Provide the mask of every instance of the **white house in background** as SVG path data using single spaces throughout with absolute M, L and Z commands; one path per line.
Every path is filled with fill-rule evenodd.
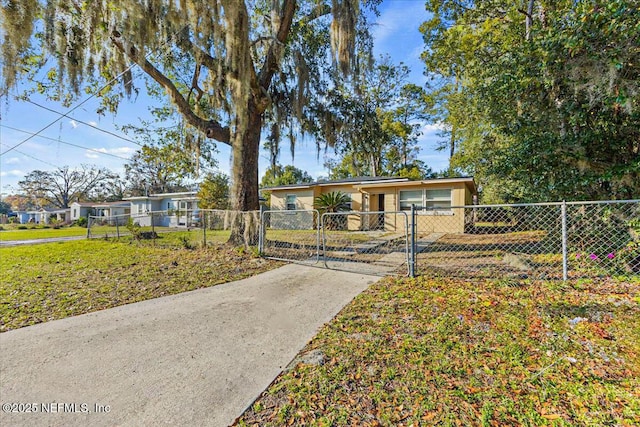
M 81 217 L 87 217 L 92 214 L 92 210 L 93 202 L 72 202 L 70 205 L 70 221 L 77 221 Z
M 154 217 L 154 225 L 159 226 L 186 226 L 194 211 L 198 209 L 197 191 L 190 191 L 188 192 L 162 193 L 145 196 L 129 197 L 123 200 L 131 202 L 130 213 L 135 222 L 143 226 L 151 226 L 151 212 L 161 212 L 165 214 Z
M 42 208 L 38 210 L 25 211 L 17 212 L 17 216 L 22 224 L 28 223 L 43 224 L 49 224 L 51 219 L 55 219 L 58 221 L 63 222 L 67 222 L 70 214 L 70 209 L 46 209 Z
M 108 217 L 129 215 L 131 212 L 131 201 L 116 201 L 114 202 L 106 202 L 98 204 L 92 204 L 91 207 L 93 210 L 93 215 L 98 216 L 103 216 Z

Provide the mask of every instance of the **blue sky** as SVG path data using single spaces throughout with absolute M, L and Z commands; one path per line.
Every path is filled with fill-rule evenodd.
M 16 193 L 17 182 L 33 169 L 50 170 L 63 166 L 77 167 L 82 164 L 102 166 L 122 175 L 126 161 L 139 147 L 130 141 L 128 137 L 117 130 L 117 126 L 140 122 L 138 118 L 147 116 L 147 98 L 142 96 L 135 102 L 123 102 L 117 115 L 100 116 L 95 113 L 99 100 L 91 99 L 62 119 L 59 115 L 27 102 L 10 100 L 0 105 L 0 152 L 3 153 L 20 142 L 20 146 L 0 157 L 0 190 L 3 195 Z M 423 72 L 424 68 L 419 58 L 424 46 L 418 28 L 427 17 L 423 0 L 385 0 L 381 6 L 381 15 L 375 21 L 373 32 L 375 40 L 374 52 L 376 56 L 388 54 L 395 63 L 403 62 L 411 68 L 411 82 L 422 86 L 426 81 Z M 314 141 L 300 141 L 297 146 L 295 156 L 292 160 L 288 147 L 282 146 L 280 164 L 292 164 L 306 171 L 315 178 L 328 175 L 323 166 L 323 154 L 317 159 Z M 425 123 L 420 141 L 421 151 L 418 157 L 435 171 L 446 169 L 448 162 L 447 153 L 435 151 L 437 126 Z M 223 144 L 218 144 L 218 168 L 228 174 L 230 162 L 230 148 Z M 34 97 L 32 101 L 63 113 L 69 111 L 58 104 L 48 102 L 42 98 Z M 268 166 L 268 152 L 262 152 L 260 158 L 260 178 Z M 35 133 L 54 122 L 37 136 L 25 141 L 30 135 L 21 131 Z M 113 133 L 107 134 L 80 122 L 81 121 Z

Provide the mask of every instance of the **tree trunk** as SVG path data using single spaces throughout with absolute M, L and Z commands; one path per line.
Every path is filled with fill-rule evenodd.
M 237 126 L 231 137 L 232 148 L 231 205 L 232 210 L 245 212 L 259 210 L 258 183 L 258 165 L 260 138 L 262 126 L 262 117 L 251 99 L 247 111 L 247 117 L 237 121 L 246 126 Z M 247 233 L 252 237 L 246 242 L 244 215 L 236 215 L 236 223 L 232 225 L 229 243 L 236 245 L 242 244 L 247 245 L 255 245 L 257 241 L 257 233 Z

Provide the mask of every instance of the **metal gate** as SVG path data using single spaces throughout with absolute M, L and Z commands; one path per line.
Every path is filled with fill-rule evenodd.
M 261 224 L 260 243 L 261 254 L 268 258 L 322 267 L 378 275 L 409 274 L 409 226 L 407 212 L 344 212 L 319 214 L 318 210 L 283 210 L 263 212 Z
M 320 249 L 320 216 L 318 210 L 275 210 L 271 211 L 264 211 L 261 218 L 260 251 L 265 257 L 273 259 L 306 264 L 315 264 L 319 263 Z
M 406 212 L 397 212 L 382 211 L 378 212 L 352 212 L 324 213 L 321 218 L 322 238 L 322 257 L 325 267 L 333 269 L 344 270 L 376 275 L 403 274 L 409 274 L 409 230 L 408 217 Z

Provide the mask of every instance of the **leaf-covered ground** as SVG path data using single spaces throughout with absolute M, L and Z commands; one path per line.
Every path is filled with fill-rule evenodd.
M 136 242 L 125 239 L 120 241 L 86 240 L 4 248 L 0 248 L 0 332 L 38 323 L 214 285 L 248 277 L 275 267 L 279 263 L 255 257 L 245 251 L 222 244 L 213 245 L 206 248 L 185 249 L 194 245 L 185 237 L 180 241 L 177 236 L 163 236 L 155 241 Z
M 318 334 L 285 373 L 279 377 L 238 421 L 237 425 L 278 426 L 282 425 L 353 426 L 640 426 L 640 281 L 598 281 L 523 283 L 508 281 L 469 281 L 422 277 L 415 279 L 385 279 L 358 297 Z

